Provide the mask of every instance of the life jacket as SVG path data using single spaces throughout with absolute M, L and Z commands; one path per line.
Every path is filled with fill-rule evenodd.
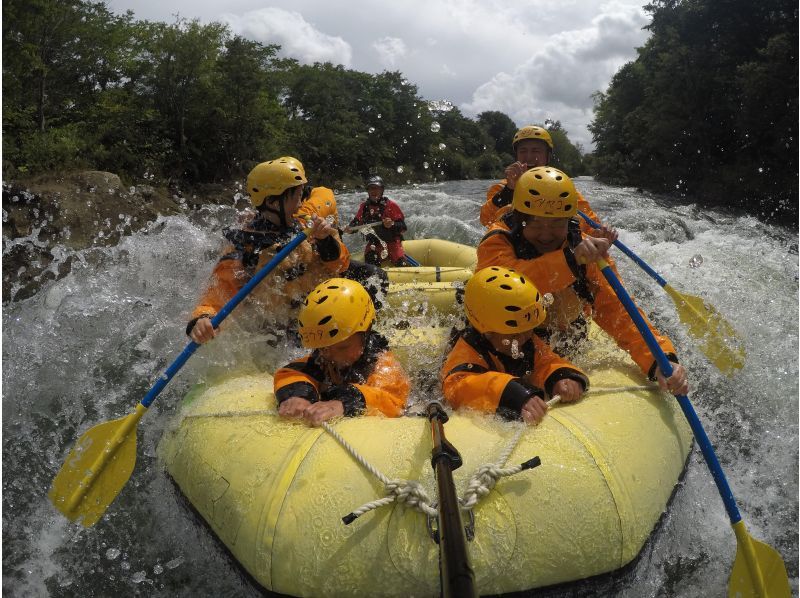
M 301 243 L 274 268 L 269 282 L 255 287 L 249 295 L 249 303 L 260 304 L 259 314 L 267 328 L 279 323 L 284 327 L 292 325 L 298 308 L 304 298 L 317 284 L 347 269 L 350 260 L 348 251 L 335 233 L 331 238 L 316 242 L 333 251 L 330 257 L 324 256 L 307 239 Z M 262 268 L 302 230 L 299 223 L 293 222 L 287 227 L 276 225 L 259 214 L 240 228 L 230 228 L 223 231 L 224 237 L 229 243 L 216 265 L 209 285 L 192 314 L 193 320 L 205 315 L 215 315 L 255 273 Z
M 387 243 L 392 243 L 401 242 L 403 239 L 402 233 L 406 231 L 406 227 L 404 215 L 398 204 L 385 196 L 383 196 L 377 203 L 369 199 L 361 203 L 355 216 L 350 225 L 352 226 L 371 223 L 375 222 L 379 223 L 385 218 L 391 218 L 395 223 L 392 228 L 388 229 L 382 226 L 377 226 L 373 228 L 374 236 Z
M 393 417 L 401 415 L 410 389 L 409 380 L 398 360 L 388 349 L 388 342 L 384 336 L 370 330 L 365 337 L 363 354 L 355 363 L 343 371 L 324 359 L 318 350 L 279 369 L 274 376 L 275 394 L 279 404 L 293 396 L 298 396 L 312 402 L 331 400 L 341 400 L 345 406 L 345 415 L 372 414 L 380 413 Z

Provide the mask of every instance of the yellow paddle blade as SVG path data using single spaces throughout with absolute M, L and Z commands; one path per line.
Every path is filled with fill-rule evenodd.
M 687 327 L 690 333 L 700 341 L 700 349 L 717 368 L 726 375 L 731 375 L 734 371 L 743 368 L 745 361 L 745 353 L 742 340 L 737 332 L 714 307 L 704 302 L 701 298 L 683 294 L 674 289 L 671 285 L 667 284 L 664 288 L 671 297 L 677 308 L 680 319 Z
M 72 521 L 79 520 L 84 527 L 90 527 L 97 522 L 128 480 L 136 463 L 136 426 L 146 408 L 139 403 L 135 412 L 125 417 L 96 425 L 83 434 L 69 454 L 64 464 L 54 480 L 48 495 L 54 506 Z
M 788 576 L 783 559 L 777 551 L 770 546 L 751 537 L 742 522 L 733 525 L 737 540 L 737 552 L 729 582 L 728 593 L 729 598 L 748 598 L 752 597 L 769 598 L 790 598 L 791 594 Z

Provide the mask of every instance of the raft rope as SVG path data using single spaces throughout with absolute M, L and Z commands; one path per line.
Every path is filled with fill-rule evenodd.
M 365 458 L 351 445 L 327 422 L 322 422 L 321 427 L 332 437 L 363 467 L 382 482 L 386 493 L 385 497 L 366 503 L 341 519 L 348 524 L 370 511 L 397 502 L 417 510 L 426 515 L 429 519 L 438 517 L 436 505 L 419 482 L 411 480 L 391 480 Z M 520 464 L 507 467 L 503 467 L 518 443 L 522 435 L 529 427 L 525 424 L 520 424 L 510 441 L 494 463 L 488 463 L 479 467 L 469 481 L 463 496 L 459 500 L 462 509 L 469 512 L 471 518 L 473 509 L 484 496 L 488 495 L 499 479 L 511 476 L 530 468 L 530 465 Z M 277 415 L 276 410 L 272 409 L 251 411 L 231 411 L 203 414 L 190 414 L 184 418 L 232 417 L 262 415 Z M 658 390 L 658 385 L 642 385 L 636 386 L 596 388 L 588 390 L 586 394 L 593 394 L 642 390 Z M 556 394 L 547 404 L 548 409 L 557 404 L 562 398 Z
M 345 524 L 349 524 L 362 515 L 374 509 L 390 504 L 395 501 L 409 506 L 431 517 L 437 516 L 438 512 L 424 488 L 417 481 L 399 480 L 391 480 L 362 456 L 330 425 L 326 422 L 322 422 L 321 426 L 366 469 L 382 482 L 387 493 L 386 497 L 369 502 L 356 509 L 346 516 L 342 518 Z
M 500 478 L 514 475 L 528 468 L 524 463 L 503 468 L 524 432 L 528 429 L 528 424 L 518 424 L 516 431 L 511 440 L 499 456 L 496 462 L 484 464 L 478 468 L 469 481 L 463 497 L 459 499 L 462 510 L 472 511 L 479 500 L 488 494 Z M 546 402 L 548 409 L 561 401 L 560 395 L 556 395 L 550 400 Z

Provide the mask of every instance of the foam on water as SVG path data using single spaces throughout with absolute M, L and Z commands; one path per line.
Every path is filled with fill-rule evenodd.
M 286 355 L 268 354 L 262 338 L 247 331 L 247 310 L 227 320 L 224 335 L 197 352 L 153 405 L 139 427 L 137 466 L 128 484 L 100 522 L 88 531 L 69 523 L 51 507 L 45 495 L 69 448 L 86 428 L 129 413 L 162 371 L 185 346 L 184 326 L 216 260 L 223 226 L 236 221 L 232 209 L 209 207 L 191 215 L 164 218 L 113 247 L 74 253 L 71 273 L 25 300 L 3 306 L 3 498 L 4 588 L 11 596 L 129 596 L 138 590 L 152 596 L 261 595 L 174 489 L 154 454 L 162 432 L 190 384 L 284 360 Z M 714 445 L 752 535 L 779 549 L 788 565 L 793 588 L 797 592 L 797 555 L 798 271 L 796 234 L 751 219 L 689 206 L 665 207 L 654 197 L 581 179 L 577 182 L 597 213 L 619 228 L 621 239 L 682 292 L 700 296 L 717 308 L 743 335 L 748 356 L 745 368 L 730 379 L 718 373 L 692 343 L 666 294 L 622 255 L 614 253 L 624 281 L 648 316 L 673 339 L 692 378 L 690 395 Z M 660 529 L 630 570 L 550 595 L 684 596 L 721 595 L 726 586 L 736 545 L 724 509 L 703 460 L 696 451 Z M 405 211 L 410 238 L 435 236 L 475 245 L 484 232 L 477 219 L 488 181 L 465 181 L 386 189 Z M 365 194 L 347 193 L 338 197 L 342 220 L 347 223 Z M 347 242 L 360 243 L 360 235 L 350 235 Z M 703 264 L 689 263 L 699 254 Z

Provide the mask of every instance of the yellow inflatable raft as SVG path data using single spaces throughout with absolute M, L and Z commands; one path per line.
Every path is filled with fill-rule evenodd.
M 236 558 L 259 583 L 272 591 L 300 596 L 436 596 L 439 592 L 437 549 L 429 534 L 426 515 L 395 502 L 367 513 L 347 526 L 341 518 L 364 504 L 385 496 L 383 484 L 327 431 L 276 417 L 271 376 L 264 374 L 237 377 L 191 393 L 174 425 L 166 432 L 159 448 L 168 470 L 178 486 Z M 473 413 L 455 413 L 444 427 L 449 441 L 460 451 L 465 465 L 454 473 L 457 492 L 463 499 L 470 479 L 480 466 L 495 462 L 510 449 L 509 466 L 540 455 L 542 466 L 502 479 L 474 507 L 474 539 L 468 544 L 480 594 L 506 593 L 576 580 L 621 568 L 636 557 L 660 517 L 682 471 L 691 446 L 691 432 L 675 400 L 651 388 L 632 361 L 595 328 L 590 351 L 581 363 L 591 374 L 592 391 L 577 404 L 553 407 L 538 427 L 528 427 Z M 337 420 L 331 426 L 373 470 L 391 480 L 418 481 L 434 501 L 436 494 L 430 459 L 430 429 L 426 419 L 412 416 L 395 419 L 368 417 Z M 395 342 L 412 356 L 415 343 L 442 337 L 418 331 Z M 518 431 L 522 432 L 512 450 L 509 446 Z
M 390 283 L 387 300 L 394 312 L 412 315 L 434 311 L 440 314 L 448 314 L 457 309 L 456 292 L 473 273 L 477 261 L 476 248 L 441 239 L 404 240 L 403 245 L 405 253 L 421 265 L 413 267 L 385 267 Z

